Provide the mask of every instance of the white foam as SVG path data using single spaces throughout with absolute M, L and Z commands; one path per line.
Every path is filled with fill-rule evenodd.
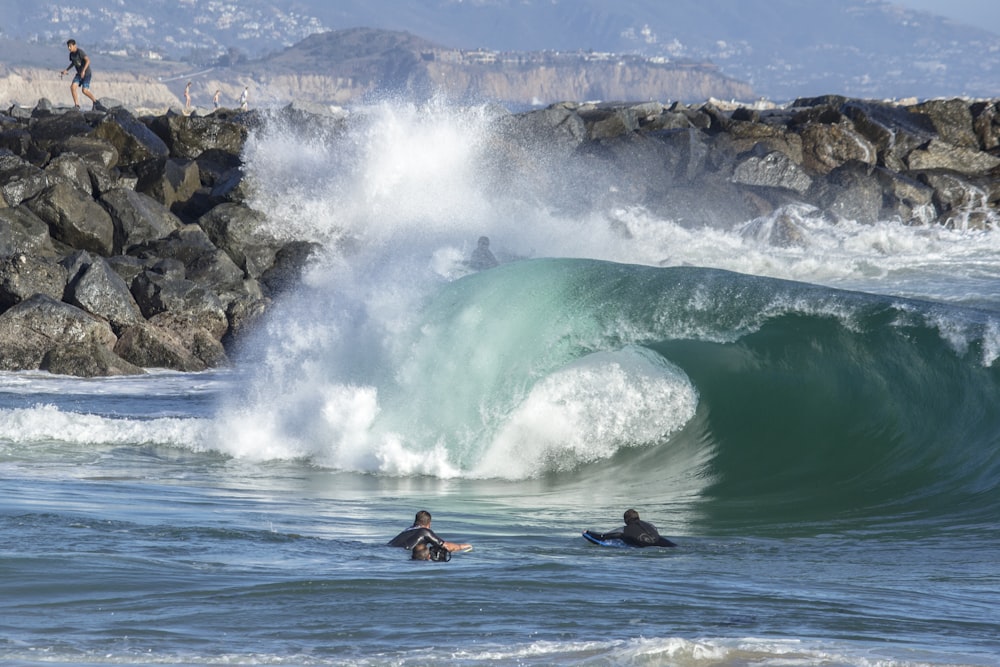
M 30 444 L 35 443 L 62 443 L 111 446 L 153 444 L 181 447 L 199 451 L 206 451 L 214 440 L 212 419 L 161 418 L 149 420 L 131 419 L 114 419 L 91 414 L 84 414 L 64 411 L 49 403 L 30 408 L 0 410 L 0 443 Z
M 693 418 L 697 405 L 697 393 L 684 372 L 652 354 L 636 348 L 630 348 L 619 352 L 594 353 L 570 364 L 540 381 L 506 421 L 476 468 L 476 475 L 519 479 L 574 468 L 581 464 L 609 458 L 621 447 L 649 445 L 661 441 Z

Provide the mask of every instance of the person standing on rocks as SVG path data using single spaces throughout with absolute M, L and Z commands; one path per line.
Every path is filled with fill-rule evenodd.
M 76 73 L 71 84 L 71 92 L 76 110 L 80 108 L 79 99 L 79 88 L 96 106 L 97 100 L 90 90 L 92 70 L 89 56 L 79 47 L 74 39 L 69 39 L 66 43 L 68 48 L 70 65 L 61 72 L 60 77 L 65 76 L 71 67 L 76 68 Z
M 189 80 L 186 85 L 184 90 L 185 106 L 185 111 L 190 111 L 191 107 L 191 98 L 190 89 L 192 84 Z
M 213 100 L 214 108 L 219 109 L 221 90 L 217 89 L 214 94 Z
M 248 110 L 249 88 L 250 87 L 246 86 L 243 91 L 240 98 L 240 106 L 241 110 Z

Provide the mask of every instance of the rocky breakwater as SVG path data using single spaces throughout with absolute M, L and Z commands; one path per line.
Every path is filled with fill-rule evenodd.
M 197 371 L 226 364 L 233 347 L 279 292 L 295 282 L 313 246 L 279 241 L 263 231 L 262 214 L 247 205 L 240 154 L 251 127 L 263 121 L 258 114 L 222 110 L 201 118 L 174 113 L 144 118 L 104 100 L 93 111 L 59 110 L 42 101 L 33 109 L 12 108 L 0 116 L 0 370 L 41 369 L 60 374 L 91 376 L 141 373 L 149 367 Z
M 221 110 L 205 116 L 172 113 L 144 118 L 103 101 L 96 111 L 54 110 L 47 104 L 0 114 L 0 370 L 37 369 L 82 376 L 139 373 L 151 367 L 193 371 L 224 365 L 245 333 L 281 292 L 294 284 L 315 247 L 304 241 L 282 241 L 266 233 L 265 214 L 250 207 L 240 154 L 252 128 L 274 116 Z M 511 195 L 568 213 L 606 211 L 611 226 L 626 237 L 636 217 L 619 213 L 638 207 L 692 228 L 716 227 L 739 231 L 759 243 L 808 246 L 807 220 L 812 224 L 875 224 L 881 221 L 977 230 L 1000 226 L 1000 107 L 996 101 L 936 100 L 906 105 L 828 96 L 800 100 L 781 108 L 670 104 L 559 104 L 518 114 L 496 109 L 483 167 L 493 173 L 481 181 L 508 202 Z M 276 112 L 280 121 L 313 136 L 331 136 L 352 123 L 290 107 Z
M 782 245 L 804 243 L 803 217 L 820 224 L 850 221 L 867 225 L 889 220 L 908 225 L 943 225 L 950 228 L 983 229 L 1000 226 L 1000 110 L 996 101 L 936 100 L 905 104 L 829 96 L 797 100 L 787 106 L 763 109 L 710 102 L 698 105 L 648 103 L 638 104 L 558 104 L 505 119 L 504 153 L 519 165 L 516 170 L 505 167 L 496 180 L 508 186 L 557 190 L 551 183 L 569 173 L 578 187 L 564 189 L 563 207 L 611 211 L 617 206 L 642 206 L 658 215 L 690 226 L 738 229 L 760 241 Z M 609 215 L 624 235 L 629 233 L 627 220 Z M 549 146 L 545 160 L 538 160 L 540 139 Z M 531 176 L 512 185 L 510 174 L 519 172 Z

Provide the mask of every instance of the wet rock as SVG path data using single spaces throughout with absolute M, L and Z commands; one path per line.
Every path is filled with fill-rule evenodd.
M 54 258 L 19 253 L 0 257 L 0 312 L 5 310 L 37 294 L 42 294 L 58 300 L 62 299 L 67 280 L 67 271 Z
M 146 372 L 142 367 L 128 362 L 103 345 L 88 342 L 76 345 L 62 345 L 46 351 L 39 365 L 39 370 L 47 371 L 51 373 L 81 377 L 98 377 L 142 374 Z
M 111 350 L 117 340 L 108 324 L 76 307 L 44 294 L 37 294 L 0 314 L 0 370 L 39 369 L 45 356 L 51 351 L 61 348 L 82 346 L 92 350 L 92 345 Z
M 140 165 L 152 161 L 165 162 L 170 154 L 167 145 L 144 124 L 123 108 L 118 108 L 103 117 L 89 136 L 107 141 L 119 153 L 118 166 L 134 169 Z
M 107 320 L 111 324 L 114 331 L 120 331 L 125 327 L 136 323 L 143 319 L 142 313 L 131 294 L 128 286 L 103 258 L 92 256 L 82 251 L 65 259 L 69 277 L 65 292 L 64 300 L 79 307 L 89 313 Z
M 168 210 L 165 206 L 148 195 L 130 189 L 116 188 L 102 195 L 100 201 L 106 208 L 113 222 L 116 247 L 128 252 L 136 246 L 149 242 L 165 238 L 182 227 L 180 219 Z
M 762 146 L 745 154 L 735 167 L 732 179 L 735 183 L 759 187 L 780 188 L 791 190 L 804 194 L 811 187 L 812 181 L 808 174 L 784 153 L 776 151 L 768 151 Z
M 114 225 L 109 214 L 89 196 L 65 182 L 58 182 L 25 203 L 29 209 L 49 226 L 53 238 L 75 249 L 88 250 L 97 254 L 106 256 L 112 254 L 114 247 Z
M 15 208 L 0 208 L 0 256 L 19 254 L 50 257 L 56 254 L 49 231 L 48 225 L 26 207 L 22 205 Z

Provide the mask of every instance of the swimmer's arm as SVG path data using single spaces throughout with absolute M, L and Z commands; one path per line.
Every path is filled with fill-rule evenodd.
M 472 548 L 472 544 L 462 543 L 456 543 L 445 541 L 443 543 L 445 548 L 450 552 L 460 551 L 467 550 Z

